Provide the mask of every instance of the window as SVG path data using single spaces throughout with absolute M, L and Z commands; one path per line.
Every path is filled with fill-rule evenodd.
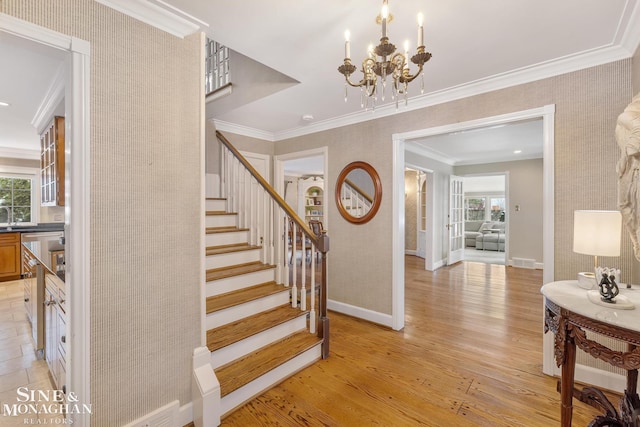
M 471 196 L 465 197 L 465 220 L 469 221 L 476 220 L 503 222 L 505 221 L 505 210 L 506 204 L 505 197 L 501 195 L 497 196 Z
M 500 197 L 496 198 L 490 198 L 491 216 L 491 221 L 501 222 L 505 222 L 505 198 Z
M 13 223 L 33 223 L 36 219 L 34 216 L 35 209 L 34 202 L 36 198 L 34 194 L 35 188 L 33 184 L 35 177 L 30 176 L 4 175 L 0 175 L 0 224 L 8 224 L 10 220 Z
M 474 220 L 485 220 L 485 208 L 486 202 L 484 197 L 465 197 L 465 220 L 469 221 Z

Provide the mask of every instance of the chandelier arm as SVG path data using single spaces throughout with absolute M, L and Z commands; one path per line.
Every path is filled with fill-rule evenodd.
M 345 79 L 347 83 L 349 86 L 354 87 L 361 87 L 366 85 L 367 81 L 365 78 L 363 78 L 357 83 L 353 83 L 350 79 L 348 75 L 345 75 Z
M 399 80 L 399 81 L 403 83 L 409 83 L 411 82 L 421 74 L 423 69 L 423 64 L 418 64 L 418 69 L 416 73 L 414 75 L 410 75 L 408 70 L 407 68 L 405 73 L 404 71 L 402 75 Z

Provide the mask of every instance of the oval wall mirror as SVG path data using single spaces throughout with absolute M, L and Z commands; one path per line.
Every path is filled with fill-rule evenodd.
M 368 222 L 374 217 L 380 205 L 382 193 L 382 188 L 380 179 L 375 169 L 369 164 L 365 162 L 357 161 L 349 164 L 342 170 L 336 182 L 335 197 L 337 206 L 340 213 L 346 220 L 352 223 L 361 224 Z

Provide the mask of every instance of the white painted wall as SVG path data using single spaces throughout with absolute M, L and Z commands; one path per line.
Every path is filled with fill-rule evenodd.
M 456 175 L 462 175 L 497 172 L 509 172 L 509 182 L 508 186 L 509 196 L 508 218 L 509 224 L 509 256 L 513 259 L 514 257 L 532 259 L 539 263 L 543 263 L 543 240 L 542 236 L 543 218 L 543 159 L 534 159 L 512 162 L 506 162 L 478 165 L 458 166 L 454 168 Z M 516 212 L 516 206 L 519 206 L 520 210 Z

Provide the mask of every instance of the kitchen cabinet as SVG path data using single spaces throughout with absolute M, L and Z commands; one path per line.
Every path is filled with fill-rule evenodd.
M 41 147 L 41 169 L 40 173 L 41 201 L 41 206 L 64 206 L 64 180 L 65 176 L 64 171 L 65 158 L 64 154 L 65 146 L 64 117 L 55 116 L 40 137 Z
M 23 248 L 22 260 L 22 264 L 24 291 L 24 303 L 28 318 L 31 324 L 35 350 L 43 350 L 45 345 L 44 340 L 44 315 L 43 311 L 44 293 L 44 279 L 42 276 L 44 270 L 35 257 L 28 249 Z
M 0 281 L 16 280 L 20 278 L 21 270 L 20 233 L 16 232 L 11 233 L 0 233 Z
M 46 273 L 45 278 L 45 357 L 56 388 L 65 391 L 66 389 L 66 347 L 67 343 L 66 332 L 66 306 L 65 285 L 57 276 Z

